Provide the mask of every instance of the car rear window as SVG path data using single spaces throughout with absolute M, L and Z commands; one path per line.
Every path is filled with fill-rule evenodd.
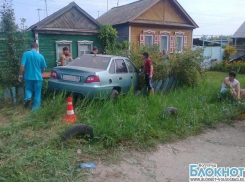
M 89 68 L 104 70 L 106 70 L 108 66 L 111 59 L 112 58 L 107 57 L 103 57 L 92 55 L 84 55 L 79 57 L 74 60 L 69 64 L 66 66 L 73 66 Z

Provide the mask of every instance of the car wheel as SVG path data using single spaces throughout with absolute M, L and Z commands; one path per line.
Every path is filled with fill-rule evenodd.
M 119 93 L 118 91 L 113 89 L 111 93 L 110 98 L 112 99 L 116 98 Z
M 90 139 L 94 137 L 93 132 L 93 128 L 90 126 L 85 125 L 81 124 L 76 124 L 78 125 L 75 125 L 71 127 L 67 130 L 65 132 L 61 139 L 61 141 L 63 141 L 67 140 L 71 138 L 79 135 L 84 136 L 88 135 Z

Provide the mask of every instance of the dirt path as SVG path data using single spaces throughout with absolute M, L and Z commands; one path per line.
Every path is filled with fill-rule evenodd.
M 134 153 L 130 157 L 126 157 L 118 164 L 108 166 L 102 163 L 97 166 L 90 177 L 89 181 L 94 182 L 188 182 L 189 170 L 189 164 L 204 163 L 217 163 L 219 167 L 245 167 L 245 121 L 240 121 L 231 126 L 224 125 L 215 130 L 207 130 L 204 134 L 186 139 L 186 140 L 170 144 L 162 145 L 158 147 L 157 151 L 145 154 Z

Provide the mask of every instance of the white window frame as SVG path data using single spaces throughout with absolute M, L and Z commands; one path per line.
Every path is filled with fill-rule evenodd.
M 177 47 L 178 43 L 177 45 L 177 39 L 178 37 L 182 38 L 182 41 L 181 50 L 177 52 L 182 52 L 183 52 L 184 44 L 184 36 L 180 35 L 182 36 L 176 36 L 176 43 L 175 50 L 177 51 Z
M 148 45 L 149 46 L 153 46 L 154 44 L 154 36 L 152 35 L 143 35 L 145 36 L 144 40 L 145 38 L 144 45 L 147 45 L 146 42 L 146 37 L 148 36 L 152 37 L 152 45 Z
M 59 57 L 58 48 L 59 45 L 68 44 L 70 45 L 70 53 L 72 58 L 72 41 L 64 40 L 60 40 L 62 41 L 58 41 L 54 42 L 56 43 L 56 59 L 57 59 L 61 58 Z
M 78 41 L 78 56 L 80 56 L 80 45 L 90 45 L 90 51 L 92 51 L 93 47 L 93 41 L 83 40 L 85 41 Z
M 167 50 L 166 50 L 168 53 L 169 49 L 169 42 L 170 36 L 168 35 L 161 35 L 161 38 L 163 37 L 167 37 Z M 160 39 L 160 43 L 161 47 L 160 48 L 162 52 L 162 40 L 161 42 L 162 39 Z

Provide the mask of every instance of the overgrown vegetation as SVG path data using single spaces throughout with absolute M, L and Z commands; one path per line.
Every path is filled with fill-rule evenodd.
M 105 50 L 110 49 L 114 49 L 116 44 L 117 35 L 117 31 L 112 26 L 108 24 L 105 24 L 101 26 L 99 30 L 99 37 L 101 41 L 102 45 L 103 46 Z
M 198 49 L 194 51 L 190 50 L 186 50 L 185 52 L 181 53 L 177 53 L 172 55 L 168 63 L 169 73 L 169 75 L 176 76 L 182 85 L 187 86 L 195 86 L 199 84 L 200 82 L 201 76 L 203 75 L 201 70 L 200 65 L 204 58 L 203 57 L 203 51 L 202 49 Z
M 224 60 L 228 61 L 229 59 L 230 61 L 231 56 L 237 53 L 237 51 L 234 46 L 226 46 L 225 51 Z
M 213 67 L 210 67 L 210 71 L 216 71 L 225 72 L 236 71 L 236 72 L 241 74 L 245 74 L 245 62 L 243 61 L 236 61 L 230 64 L 229 63 L 228 61 L 221 61 L 223 62 L 216 63 L 211 66 Z
M 1 20 L 0 22 L 3 34 L 6 42 L 5 46 L 1 48 L 4 55 L 4 60 L 1 60 L 0 77 L 0 88 L 7 88 L 20 85 L 19 84 L 18 79 L 18 75 L 21 57 L 23 52 L 26 51 L 26 40 L 25 35 L 26 37 L 25 30 L 25 19 L 21 19 L 21 27 L 20 29 L 16 23 L 15 25 L 15 16 L 14 11 L 12 7 L 12 1 L 10 0 L 3 3 L 3 10 L 1 13 Z
M 227 46 L 225 49 L 225 51 L 224 60 L 220 62 L 216 62 L 211 66 L 209 70 L 212 71 L 228 72 L 232 71 L 236 71 L 236 72 L 241 74 L 245 74 L 245 62 L 241 60 L 235 61 L 233 63 L 229 63 L 231 56 L 237 53 L 237 50 L 232 46 Z
M 137 68 L 141 68 L 143 66 L 144 60 L 142 56 L 142 52 L 148 52 L 153 62 L 154 66 L 154 73 L 155 71 L 154 80 L 161 80 L 165 81 L 168 76 L 176 76 L 183 86 L 195 86 L 199 84 L 200 78 L 202 76 L 202 72 L 200 68 L 200 65 L 203 59 L 203 49 L 198 49 L 194 51 L 190 50 L 186 50 L 182 53 L 178 53 L 172 54 L 167 62 L 164 63 L 162 53 L 158 50 L 160 50 L 159 45 L 149 46 L 139 46 L 135 44 L 130 44 L 130 51 L 123 50 L 119 49 L 112 50 L 108 50 L 109 55 L 110 54 L 120 55 L 126 57 L 132 60 Z
M 113 158 L 114 151 L 124 151 L 129 148 L 134 149 L 145 150 L 159 142 L 168 142 L 176 139 L 198 134 L 206 127 L 214 127 L 221 121 L 229 123 L 236 117 L 239 117 L 239 108 L 236 104 L 232 104 L 228 102 L 220 102 L 218 95 L 225 73 L 209 72 L 205 78 L 200 80 L 202 83 L 195 87 L 185 87 L 181 89 L 170 92 L 164 95 L 155 95 L 151 97 L 140 96 L 136 97 L 131 93 L 125 96 L 120 96 L 117 100 L 106 101 L 84 100 L 78 101 L 75 105 L 75 112 L 79 123 L 91 125 L 94 129 L 95 138 L 91 140 L 77 139 L 72 139 L 64 143 L 60 143 L 61 134 L 70 126 L 61 122 L 66 113 L 66 99 L 63 95 L 53 96 L 46 98 L 41 109 L 35 113 L 31 113 L 22 109 L 22 107 L 13 107 L 9 106 L 1 110 L 0 115 L 0 121 L 1 125 L 0 134 L 0 181 L 12 181 L 24 182 L 31 181 L 85 181 L 85 173 L 76 166 L 82 162 L 95 162 L 99 160 L 104 160 L 108 157 Z M 162 110 L 170 106 L 179 108 L 179 114 L 175 116 L 167 116 L 163 117 Z M 245 75 L 237 75 L 244 88 L 245 79 Z M 81 148 L 83 153 L 79 154 L 76 151 Z

